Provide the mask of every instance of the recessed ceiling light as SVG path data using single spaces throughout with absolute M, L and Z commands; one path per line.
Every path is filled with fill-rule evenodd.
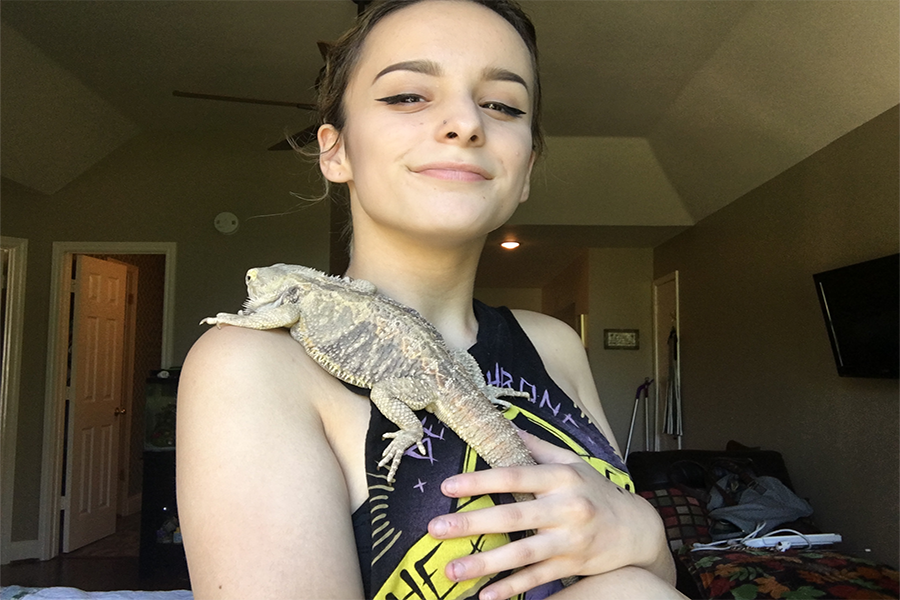
M 501 246 L 502 247 L 508 250 L 511 250 L 519 247 L 521 243 L 514 241 L 505 241 L 500 244 Z

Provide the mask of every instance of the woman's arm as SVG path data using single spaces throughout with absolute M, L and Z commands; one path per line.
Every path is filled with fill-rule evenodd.
M 500 599 L 530 589 L 544 582 L 575 575 L 604 575 L 627 569 L 638 569 L 657 579 L 662 586 L 670 589 L 675 581 L 674 564 L 666 542 L 663 526 L 656 510 L 640 496 L 626 492 L 604 477 L 575 454 L 525 434 L 524 438 L 539 466 L 496 469 L 458 475 L 447 480 L 442 488 L 445 494 L 455 497 L 501 492 L 530 492 L 537 497 L 533 501 L 438 517 L 431 523 L 430 530 L 435 537 L 446 538 L 485 533 L 537 530 L 536 534 L 491 551 L 455 560 L 447 566 L 448 576 L 465 579 L 519 567 L 526 567 L 483 590 L 480 597 L 486 598 L 495 592 Z M 579 405 L 610 441 L 614 448 L 618 448 L 602 409 L 581 341 L 571 328 L 555 319 L 535 313 L 515 311 L 516 317 L 536 347 L 550 376 Z M 608 582 L 619 581 L 621 575 L 608 578 Z
M 587 598 L 609 600 L 629 600 L 642 599 L 665 600 L 687 600 L 685 596 L 676 590 L 673 586 L 643 569 L 632 567 L 625 567 L 611 572 L 585 578 L 560 592 L 553 595 L 553 600 L 581 600 Z
M 482 590 L 481 597 L 507 598 L 546 582 L 576 575 L 600 575 L 628 567 L 639 568 L 669 587 L 675 584 L 674 564 L 666 543 L 663 527 L 656 510 L 640 496 L 622 490 L 575 454 L 523 432 L 523 439 L 537 461 L 538 466 L 497 468 L 452 476 L 443 483 L 442 491 L 453 498 L 493 493 L 525 492 L 535 494 L 535 500 L 437 517 L 429 525 L 430 534 L 439 539 L 491 533 L 536 530 L 535 534 L 492 550 L 454 560 L 447 567 L 447 576 L 453 580 L 464 580 L 513 569 L 522 569 Z
M 542 314 L 529 311 L 514 311 L 517 319 L 537 349 L 550 375 L 581 407 L 605 436 L 621 458 L 622 453 L 603 410 L 591 369 L 580 338 L 572 328 L 560 321 Z M 654 558 L 641 566 L 671 584 L 675 584 L 675 568 L 657 511 L 645 500 L 636 494 L 630 497 L 639 505 L 644 518 L 635 523 L 638 530 L 658 532 L 656 536 L 656 550 Z
M 263 332 L 228 327 L 208 331 L 192 349 L 183 367 L 178 402 L 177 449 L 178 509 L 195 598 L 362 598 L 362 588 L 352 528 L 347 488 L 339 463 L 326 438 L 312 395 L 321 393 L 322 372 L 284 331 Z

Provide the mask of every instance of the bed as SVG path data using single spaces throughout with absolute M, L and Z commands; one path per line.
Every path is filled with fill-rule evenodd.
M 792 490 L 792 485 L 782 456 L 776 451 L 746 450 L 717 451 L 675 450 L 659 452 L 636 452 L 629 455 L 627 462 L 636 490 L 656 508 L 663 520 L 670 548 L 674 555 L 678 577 L 677 588 L 690 598 L 766 599 L 811 598 L 833 599 L 858 598 L 898 598 L 898 572 L 895 568 L 841 552 L 838 548 L 826 546 L 807 547 L 800 545 L 786 549 L 735 547 L 696 551 L 695 545 L 713 542 L 711 530 L 716 524 L 709 516 L 701 494 L 691 492 L 707 489 L 709 468 L 723 460 L 738 462 L 758 476 L 773 476 Z M 806 535 L 820 533 L 811 517 L 784 524 Z

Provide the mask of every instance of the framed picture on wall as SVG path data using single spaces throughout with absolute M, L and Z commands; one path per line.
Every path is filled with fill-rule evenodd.
M 639 329 L 604 329 L 604 349 L 611 350 L 639 350 Z

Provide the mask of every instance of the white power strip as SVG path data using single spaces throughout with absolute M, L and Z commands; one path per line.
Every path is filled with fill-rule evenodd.
M 840 534 L 826 533 L 821 534 L 809 534 L 804 536 L 792 534 L 782 535 L 773 535 L 756 538 L 746 539 L 742 542 L 745 546 L 758 548 L 762 547 L 799 548 L 810 546 L 824 545 L 838 543 L 842 541 L 842 537 Z

